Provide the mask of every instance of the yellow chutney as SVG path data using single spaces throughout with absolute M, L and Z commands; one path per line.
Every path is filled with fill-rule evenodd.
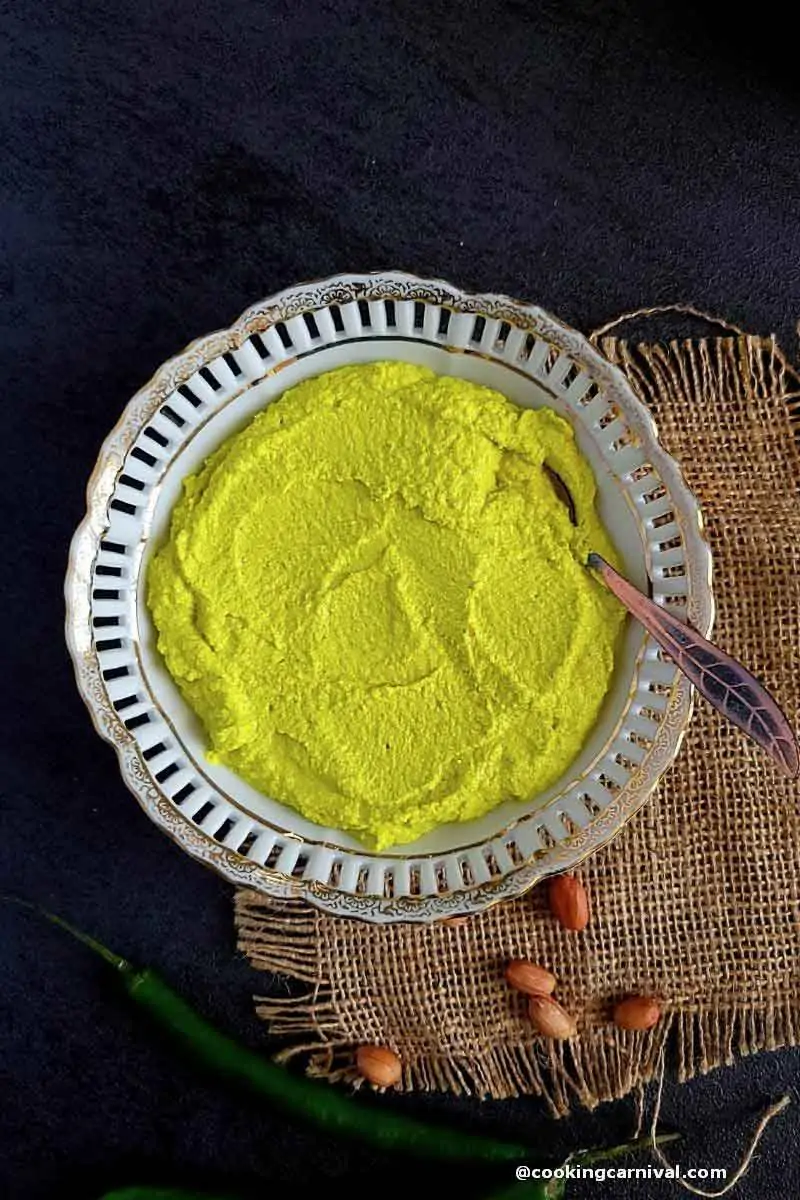
M 170 534 L 149 566 L 148 599 L 166 666 L 208 733 L 210 760 L 226 765 L 258 789 L 323 825 L 348 830 L 376 849 L 406 843 L 443 823 L 477 818 L 508 799 L 529 799 L 566 772 L 588 738 L 610 683 L 623 610 L 583 564 L 591 548 L 615 562 L 617 557 L 596 513 L 594 476 L 577 448 L 571 426 L 550 409 L 523 410 L 492 390 L 409 364 L 382 362 L 335 370 L 293 387 L 221 446 L 187 482 L 172 515 Z M 560 474 L 575 500 L 576 526 L 542 464 Z

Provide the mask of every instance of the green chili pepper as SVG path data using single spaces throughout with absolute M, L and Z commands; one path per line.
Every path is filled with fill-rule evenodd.
M 558 1178 L 545 1180 L 539 1179 L 513 1183 L 499 1192 L 494 1192 L 487 1200 L 562 1200 L 566 1193 L 566 1180 Z
M 71 934 L 114 968 L 127 994 L 181 1045 L 192 1059 L 276 1104 L 282 1111 L 334 1135 L 349 1136 L 383 1150 L 404 1152 L 424 1158 L 465 1161 L 501 1162 L 529 1161 L 531 1147 L 424 1123 L 414 1118 L 358 1102 L 327 1084 L 318 1083 L 298 1075 L 245 1048 L 203 1018 L 157 974 L 148 968 L 140 969 L 56 915 L 36 908 L 45 918 Z
M 237 1200 L 230 1195 L 213 1195 L 208 1193 L 178 1188 L 166 1188 L 143 1186 L 131 1186 L 104 1194 L 99 1200 Z
M 114 969 L 128 995 L 183 1047 L 192 1059 L 269 1100 L 285 1112 L 332 1134 L 349 1136 L 384 1150 L 402 1152 L 424 1158 L 491 1163 L 531 1163 L 531 1147 L 431 1125 L 410 1117 L 361 1103 L 327 1085 L 295 1074 L 244 1047 L 210 1024 L 150 968 L 139 968 L 56 915 L 14 898 L 16 903 L 33 910 L 80 941 Z M 517 1185 L 518 1189 L 501 1193 L 527 1200 L 558 1200 L 564 1191 L 553 1190 L 562 1180 L 539 1180 Z M 114 1200 L 181 1200 L 190 1200 L 192 1194 L 166 1190 L 130 1189 L 112 1196 Z M 612 1158 L 644 1148 L 646 1140 L 583 1153 L 573 1161 L 586 1163 Z M 657 1138 L 660 1143 L 674 1140 L 678 1135 L 668 1133 Z M 538 1183 L 545 1187 L 536 1192 Z

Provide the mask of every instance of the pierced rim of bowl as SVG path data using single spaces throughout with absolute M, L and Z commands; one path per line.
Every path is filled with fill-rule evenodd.
M 268 821 L 216 786 L 187 751 L 171 717 L 155 697 L 143 668 L 138 636 L 143 616 L 137 583 L 154 508 L 166 470 L 198 429 L 260 382 L 326 348 L 368 344 L 433 346 L 508 367 L 551 397 L 591 434 L 638 524 L 646 570 L 655 597 L 708 636 L 714 621 L 710 550 L 704 538 L 702 515 L 677 463 L 660 447 L 655 423 L 622 374 L 580 334 L 535 306 L 495 294 L 470 295 L 446 282 L 389 271 L 338 276 L 289 288 L 247 309 L 231 327 L 195 341 L 161 367 L 131 401 L 104 443 L 87 488 L 87 513 L 73 537 L 65 585 L 67 641 L 81 692 L 97 730 L 117 751 L 124 781 L 152 820 L 187 852 L 234 883 L 274 896 L 303 898 L 330 913 L 378 922 L 427 921 L 474 913 L 525 891 L 548 874 L 570 869 L 614 837 L 640 808 L 678 752 L 692 712 L 693 688 L 649 636 L 643 638 L 625 708 L 602 752 L 544 806 L 523 813 L 491 837 L 436 853 L 373 853 L 296 832 L 287 808 L 285 826 Z

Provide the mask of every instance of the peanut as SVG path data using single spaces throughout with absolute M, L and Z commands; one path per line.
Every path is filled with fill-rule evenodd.
M 509 962 L 506 968 L 505 975 L 506 980 L 512 988 L 530 995 L 549 995 L 554 991 L 556 984 L 555 976 L 544 968 L 530 961 L 519 959 L 514 959 Z
M 613 1015 L 614 1023 L 621 1029 L 633 1031 L 644 1031 L 653 1028 L 658 1022 L 661 1016 L 661 1007 L 659 1001 L 652 997 L 633 995 L 624 999 L 616 1005 Z
M 546 1037 L 561 1040 L 571 1038 L 577 1034 L 577 1026 L 575 1020 L 554 1000 L 548 996 L 531 996 L 529 1003 L 529 1017 L 539 1033 Z
M 402 1064 L 398 1055 L 390 1047 L 371 1045 L 364 1045 L 357 1050 L 356 1063 L 359 1074 L 370 1083 L 381 1088 L 392 1087 L 399 1083 L 402 1076 Z
M 582 931 L 589 923 L 589 900 L 585 887 L 577 877 L 567 874 L 554 877 L 549 886 L 548 898 L 551 912 L 565 929 L 572 931 Z

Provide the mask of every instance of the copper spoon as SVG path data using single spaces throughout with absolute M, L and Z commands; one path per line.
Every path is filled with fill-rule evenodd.
M 759 745 L 793 779 L 800 773 L 800 752 L 795 735 L 785 715 L 766 689 L 743 665 L 707 640 L 690 625 L 674 616 L 655 603 L 621 575 L 599 554 L 590 552 L 586 564 L 598 574 L 631 615 L 635 617 L 711 705 Z M 546 465 L 546 470 L 559 496 L 567 505 L 573 525 L 577 523 L 574 502 L 563 480 Z

